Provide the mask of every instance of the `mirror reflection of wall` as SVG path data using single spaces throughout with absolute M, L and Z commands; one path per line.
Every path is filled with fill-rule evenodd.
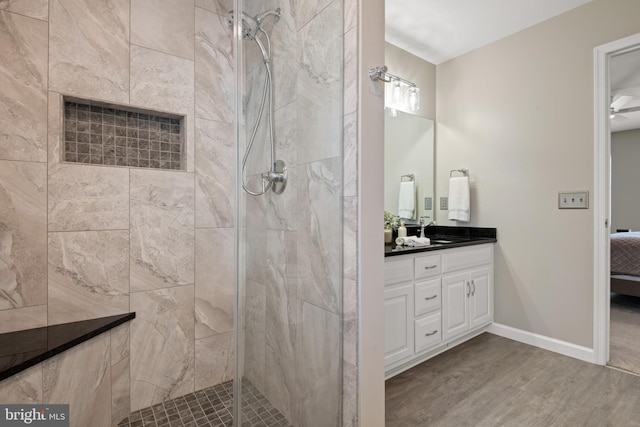
M 398 214 L 401 179 L 403 175 L 414 174 L 416 194 L 415 206 L 416 210 L 414 217 L 417 220 L 424 215 L 430 222 L 434 217 L 433 207 L 434 171 L 433 167 L 434 145 L 434 122 L 426 118 L 398 111 L 396 118 L 385 113 L 385 155 L 384 202 L 385 210 Z M 425 197 L 430 197 L 432 201 L 432 209 L 425 209 Z

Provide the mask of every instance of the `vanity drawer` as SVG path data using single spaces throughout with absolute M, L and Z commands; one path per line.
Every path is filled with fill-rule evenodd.
M 426 256 L 415 257 L 415 280 L 439 275 L 441 272 L 441 260 L 440 255 L 430 255 Z
M 406 258 L 392 261 L 386 261 L 384 267 L 385 285 L 389 285 L 413 280 L 413 258 Z
M 441 308 L 441 279 L 438 278 L 427 281 L 421 282 L 415 284 L 414 315 L 416 317 L 435 311 L 439 311 Z
M 442 269 L 444 273 L 491 263 L 492 261 L 492 246 L 482 246 L 482 247 L 470 249 L 453 250 L 442 255 Z
M 415 326 L 414 330 L 415 334 L 415 338 L 414 342 L 415 346 L 415 354 L 429 348 L 441 342 L 442 338 L 441 325 L 441 313 L 439 312 L 432 315 L 430 315 L 421 319 L 415 320 Z

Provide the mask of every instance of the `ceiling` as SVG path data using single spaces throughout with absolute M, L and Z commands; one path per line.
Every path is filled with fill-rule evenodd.
M 423 0 L 385 0 L 386 28 L 386 40 L 391 43 L 420 57 L 436 65 L 548 19 L 590 2 L 590 0 Z
M 386 29 L 385 34 L 386 41 L 436 65 L 466 53 L 592 1 L 587 0 L 390 0 L 385 0 Z M 622 94 L 634 97 L 621 108 L 640 107 L 640 49 L 611 57 L 611 94 L 614 100 Z M 611 121 L 611 132 L 640 128 L 640 111 L 616 115 Z
M 622 108 L 627 108 L 640 107 L 640 49 L 635 50 L 612 57 L 610 61 L 610 73 L 611 95 L 614 100 L 624 95 L 633 97 Z M 611 131 L 614 132 L 640 128 L 640 111 L 621 114 L 616 114 L 611 121 Z

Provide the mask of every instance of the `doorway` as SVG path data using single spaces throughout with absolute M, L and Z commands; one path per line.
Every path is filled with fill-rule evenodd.
M 640 49 L 640 34 L 638 34 L 594 48 L 595 101 L 594 106 L 595 145 L 594 158 L 594 307 L 594 350 L 595 362 L 604 365 L 610 362 L 612 343 L 611 300 L 611 276 L 612 272 L 611 251 L 612 233 L 624 227 L 612 223 L 612 164 L 611 160 L 612 150 L 611 139 L 612 121 L 611 114 L 613 90 L 611 86 L 612 80 L 611 60 L 626 53 Z M 613 309 L 614 316 L 618 316 L 620 307 L 616 305 Z M 617 322 L 612 332 L 619 334 Z M 638 288 L 640 288 L 640 276 L 638 276 Z M 638 314 L 640 317 L 640 304 L 638 304 Z M 640 373 L 640 364 L 637 371 Z

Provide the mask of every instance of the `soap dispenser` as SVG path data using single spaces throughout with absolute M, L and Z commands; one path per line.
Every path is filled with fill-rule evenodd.
M 403 221 L 401 221 L 398 230 L 398 237 L 406 237 L 407 235 L 407 230 Z

